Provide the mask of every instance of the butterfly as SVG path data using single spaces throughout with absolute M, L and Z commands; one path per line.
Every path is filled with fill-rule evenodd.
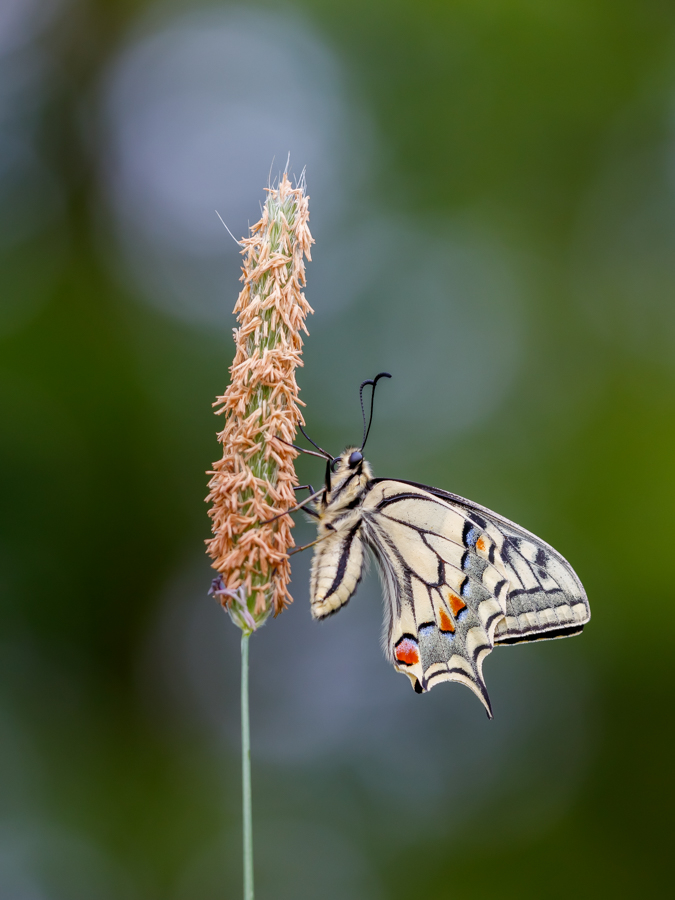
M 311 496 L 288 512 L 303 508 L 317 520 L 318 539 L 294 552 L 314 546 L 310 580 L 310 601 L 313 618 L 322 620 L 343 608 L 354 594 L 363 574 L 368 550 L 376 560 L 385 598 L 384 652 L 397 671 L 408 676 L 416 693 L 425 693 L 442 681 L 462 682 L 478 696 L 491 719 L 492 709 L 482 672 L 483 662 L 494 647 L 530 641 L 561 638 L 579 634 L 591 617 L 585 590 L 570 564 L 548 544 L 515 523 L 474 502 L 447 491 L 408 481 L 375 477 L 363 453 L 372 422 L 375 386 L 387 373 L 382 373 L 359 387 L 364 429 L 361 447 L 348 447 L 336 458 L 305 436 L 319 452 L 295 448 L 326 459 L 325 485 L 318 491 L 305 484 Z M 366 385 L 372 385 L 370 416 L 367 426 L 362 394 Z

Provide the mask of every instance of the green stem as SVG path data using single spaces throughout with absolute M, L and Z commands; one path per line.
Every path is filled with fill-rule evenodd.
M 249 635 L 244 633 L 241 639 L 241 720 L 242 742 L 242 797 L 243 819 L 243 862 L 244 884 L 244 900 L 254 900 L 253 859 L 252 828 L 251 783 L 249 706 L 249 667 L 248 663 L 249 647 Z

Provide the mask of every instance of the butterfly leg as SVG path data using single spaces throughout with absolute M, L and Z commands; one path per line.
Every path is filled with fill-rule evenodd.
M 282 516 L 299 510 L 307 506 L 305 505 L 317 498 L 322 493 L 323 489 L 311 495 L 303 501 L 290 509 L 280 513 L 267 520 L 263 520 L 260 524 L 269 524 Z M 305 511 L 315 515 L 314 511 L 308 509 Z
M 294 487 L 294 491 L 298 491 L 306 489 L 309 490 L 310 494 L 316 494 L 315 490 L 311 484 L 306 485 Z M 319 514 L 314 510 L 308 507 L 304 507 L 304 511 L 315 518 L 319 518 Z
M 299 491 L 307 489 L 309 490 L 311 494 L 315 494 L 316 493 L 314 489 L 311 484 L 306 484 L 308 485 L 303 485 L 294 487 L 293 490 L 295 491 Z
M 329 537 L 335 532 L 331 529 L 328 533 L 317 539 L 303 546 L 294 549 L 294 550 L 287 554 L 288 557 L 305 550 L 315 545 Z

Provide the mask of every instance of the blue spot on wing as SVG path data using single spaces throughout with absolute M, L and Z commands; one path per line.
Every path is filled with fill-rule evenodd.
M 479 529 L 469 521 L 467 520 L 464 525 L 463 534 L 463 542 L 467 548 L 474 549 L 477 541 L 481 533 Z

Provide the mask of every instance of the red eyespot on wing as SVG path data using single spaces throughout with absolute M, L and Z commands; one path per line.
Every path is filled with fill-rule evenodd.
M 482 537 L 477 540 L 476 545 L 476 549 L 480 551 L 485 551 L 486 546 L 484 541 Z
M 419 661 L 419 655 L 417 642 L 409 638 L 404 638 L 396 645 L 395 652 L 395 656 L 398 661 L 408 665 L 416 665 Z
M 466 609 L 466 604 L 457 596 L 451 594 L 448 598 L 449 605 L 454 615 L 457 616 L 461 610 Z
M 450 618 L 447 614 L 444 609 L 441 609 L 439 614 L 440 624 L 440 630 L 443 632 L 454 632 L 455 628 L 454 624 Z

